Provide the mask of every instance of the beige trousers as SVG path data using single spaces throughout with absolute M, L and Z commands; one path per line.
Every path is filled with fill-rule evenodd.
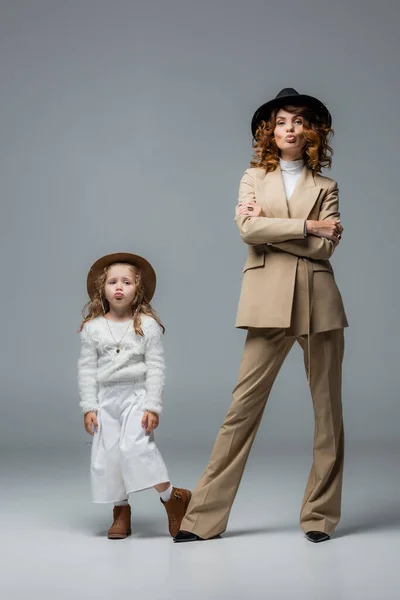
M 237 384 L 233 392 L 233 399 L 228 413 L 216 439 L 209 463 L 195 489 L 185 517 L 180 529 L 192 532 L 204 539 L 211 538 L 225 531 L 232 505 L 274 381 L 288 353 L 296 340 L 303 347 L 306 370 L 308 374 L 307 336 L 290 337 L 284 329 L 249 329 L 247 336 Z M 340 519 L 344 450 L 344 437 L 341 396 L 342 363 L 344 351 L 344 333 L 342 328 L 311 335 L 311 348 L 310 352 L 311 368 L 310 386 L 314 410 L 315 426 L 313 453 L 313 462 L 309 476 L 301 509 L 300 524 L 303 531 L 319 531 L 331 534 Z

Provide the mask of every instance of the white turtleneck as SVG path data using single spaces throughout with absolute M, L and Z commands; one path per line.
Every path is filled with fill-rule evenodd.
M 303 158 L 295 161 L 287 161 L 280 158 L 280 165 L 283 181 L 285 191 L 287 200 L 289 200 L 293 192 L 297 182 L 301 175 L 304 165 Z

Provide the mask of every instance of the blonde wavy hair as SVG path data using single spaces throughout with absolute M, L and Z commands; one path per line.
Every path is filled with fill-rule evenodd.
M 83 320 L 78 331 L 81 331 L 86 323 L 100 316 L 104 316 L 109 312 L 110 308 L 109 303 L 105 296 L 105 286 L 108 273 L 112 266 L 121 265 L 127 265 L 132 272 L 135 282 L 137 286 L 136 293 L 131 306 L 133 321 L 133 327 L 137 335 L 144 336 L 141 324 L 141 315 L 145 315 L 150 316 L 155 319 L 165 334 L 165 328 L 151 305 L 147 300 L 145 296 L 145 287 L 141 270 L 137 267 L 129 263 L 117 262 L 104 268 L 102 272 L 98 277 L 95 283 L 96 290 L 92 299 L 84 307 L 82 312 Z
M 254 154 L 250 164 L 251 167 L 265 168 L 266 172 L 274 171 L 277 167 L 279 163 L 279 149 L 275 141 L 274 132 L 278 112 L 282 108 L 288 112 L 303 117 L 304 121 L 303 132 L 306 142 L 303 151 L 303 159 L 306 166 L 314 172 L 319 173 L 323 167 L 330 168 L 332 163 L 333 150 L 330 145 L 330 141 L 334 134 L 334 130 L 328 126 L 325 122 L 318 120 L 314 111 L 305 106 L 286 106 L 273 109 L 269 121 L 261 121 L 256 131 L 253 143 Z

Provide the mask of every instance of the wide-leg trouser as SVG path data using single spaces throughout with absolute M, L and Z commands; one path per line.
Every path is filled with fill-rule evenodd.
M 209 463 L 194 491 L 185 517 L 180 529 L 192 532 L 205 539 L 215 536 L 225 531 L 232 505 L 274 381 L 288 353 L 296 340 L 302 346 L 307 374 L 310 366 L 310 386 L 314 410 L 315 424 L 313 451 L 313 462 L 306 487 L 300 515 L 300 526 L 305 531 L 332 532 L 340 519 L 344 450 L 344 437 L 341 395 L 342 365 L 344 350 L 344 329 L 332 330 L 311 335 L 310 357 L 311 365 L 308 365 L 307 336 L 289 337 L 284 329 L 249 329 L 247 336 L 237 384 L 233 392 L 232 403 L 215 442 Z

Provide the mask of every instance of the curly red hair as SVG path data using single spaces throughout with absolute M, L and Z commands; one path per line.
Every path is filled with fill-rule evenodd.
M 302 116 L 304 120 L 303 131 L 305 137 L 306 143 L 303 150 L 303 158 L 305 165 L 313 171 L 318 173 L 324 168 L 331 168 L 333 151 L 330 145 L 330 141 L 334 134 L 334 130 L 321 120 L 318 120 L 314 112 L 309 108 L 305 106 L 285 106 L 273 110 L 268 121 L 261 121 L 256 131 L 253 143 L 254 154 L 250 164 L 251 167 L 255 167 L 264 168 L 267 172 L 274 171 L 277 167 L 279 163 L 279 149 L 274 138 L 274 132 L 277 114 L 281 108 L 293 114 Z

